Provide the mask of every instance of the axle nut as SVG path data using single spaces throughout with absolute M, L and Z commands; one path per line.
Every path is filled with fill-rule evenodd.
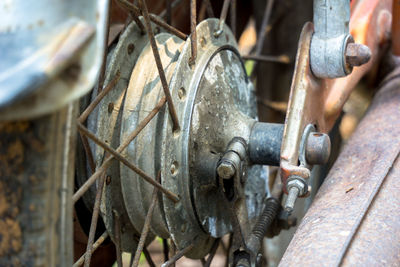
M 305 154 L 307 162 L 308 163 L 312 165 L 322 165 L 326 163 L 329 159 L 330 154 L 331 150 L 331 144 L 330 139 L 328 135 L 323 133 L 311 132 L 307 139 L 306 148 Z

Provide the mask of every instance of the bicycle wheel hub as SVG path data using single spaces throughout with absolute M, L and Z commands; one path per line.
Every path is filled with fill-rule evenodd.
M 190 250 L 186 256 L 200 258 L 208 253 L 214 239 L 233 231 L 234 227 L 234 218 L 225 195 L 216 173 L 216 165 L 233 137 L 241 137 L 248 140 L 257 115 L 255 97 L 238 52 L 234 36 L 225 25 L 221 36 L 213 36 L 220 22 L 216 19 L 209 19 L 197 25 L 197 56 L 194 64 L 189 64 L 189 60 L 192 55 L 190 38 L 185 41 L 167 33 L 158 33 L 155 38 L 174 106 L 178 115 L 179 129 L 175 129 L 166 103 L 122 153 L 127 160 L 155 179 L 161 173 L 161 185 L 179 197 L 177 204 L 160 192 L 152 217 L 150 227 L 150 239 L 155 235 L 165 238 L 171 238 L 180 250 L 194 244 L 194 249 Z M 105 109 L 99 111 L 99 117 L 108 117 L 107 122 L 98 123 L 97 134 L 104 137 L 115 147 L 122 143 L 139 127 L 165 95 L 163 89 L 151 46 L 148 41 L 141 50 L 130 77 L 126 93 L 114 98 L 119 100 L 120 106 L 113 102 L 113 110 Z M 129 218 L 122 226 L 122 249 L 131 252 L 132 247 L 127 245 L 129 239 L 133 238 L 132 232 L 126 231 L 130 223 L 140 233 L 144 225 L 146 214 L 151 204 L 154 187 L 125 165 L 117 162 L 107 173 L 110 177 L 110 183 L 106 185 L 105 195 L 101 210 L 107 229 L 115 239 L 115 216 Z M 261 211 L 266 185 L 261 166 L 255 165 L 241 168 L 241 176 L 249 178 L 242 181 L 243 189 L 241 198 L 246 199 L 246 210 L 236 216 L 245 216 L 252 224 Z M 97 150 L 96 159 L 101 162 L 104 158 L 104 151 Z M 140 48 L 135 43 L 135 50 Z

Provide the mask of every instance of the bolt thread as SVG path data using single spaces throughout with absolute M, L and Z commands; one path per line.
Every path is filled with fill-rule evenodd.
M 292 212 L 296 201 L 300 192 L 299 188 L 298 188 L 295 186 L 294 186 L 290 188 L 287 199 L 285 205 L 285 210 L 290 213 Z
M 259 248 L 268 228 L 271 224 L 277 215 L 280 207 L 280 204 L 278 200 L 274 198 L 268 198 L 266 204 L 266 205 L 262 213 L 252 231 L 248 245 L 248 249 L 254 253 L 258 253 Z

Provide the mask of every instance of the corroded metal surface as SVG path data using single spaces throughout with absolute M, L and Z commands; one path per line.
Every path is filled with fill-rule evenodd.
M 72 148 L 75 144 L 76 129 L 73 121 L 76 117 L 76 108 L 72 104 L 54 114 L 27 121 L 19 121 L 0 123 L 0 260 L 0 266 L 39 266 L 43 264 L 54 266 L 59 263 L 63 266 L 71 266 L 72 262 L 72 204 L 70 200 L 73 191 L 74 155 Z
M 366 115 L 349 141 L 317 194 L 311 207 L 298 229 L 281 262 L 281 266 L 305 265 L 309 266 L 366 265 L 373 266 L 398 264 L 400 260 L 400 227 L 399 220 L 400 212 L 398 208 L 400 204 L 398 180 L 400 176 L 400 163 L 399 159 L 400 145 L 398 141 L 400 137 L 400 81 L 397 77 L 385 82 L 382 88 L 375 98 Z

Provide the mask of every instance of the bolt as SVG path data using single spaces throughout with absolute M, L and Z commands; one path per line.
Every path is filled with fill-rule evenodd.
M 326 163 L 329 159 L 330 154 L 331 150 L 331 144 L 330 139 L 328 135 L 323 133 L 311 132 L 308 137 L 305 150 L 305 154 L 307 162 L 308 163 L 312 165 L 322 165 Z
M 295 203 L 299 195 L 300 190 L 296 187 L 294 186 L 290 188 L 287 199 L 285 205 L 285 209 L 289 214 L 293 211 Z
M 307 193 L 308 189 L 307 185 L 298 177 L 293 177 L 292 179 L 288 181 L 287 186 L 288 192 L 288 196 L 286 200 L 285 207 L 285 209 L 290 215 L 293 210 L 296 201 L 299 196 L 303 196 Z
M 229 179 L 234 176 L 236 170 L 232 163 L 228 161 L 223 161 L 218 165 L 217 170 L 218 175 L 224 179 Z
M 236 267 L 249 267 L 251 266 L 249 260 L 245 258 L 240 258 L 242 259 L 239 259 L 235 266 Z
M 362 44 L 354 43 L 349 43 L 346 48 L 345 54 L 345 58 L 346 64 L 350 65 L 352 67 L 356 66 L 360 66 L 366 63 L 370 60 L 371 56 L 371 52 L 368 46 Z

